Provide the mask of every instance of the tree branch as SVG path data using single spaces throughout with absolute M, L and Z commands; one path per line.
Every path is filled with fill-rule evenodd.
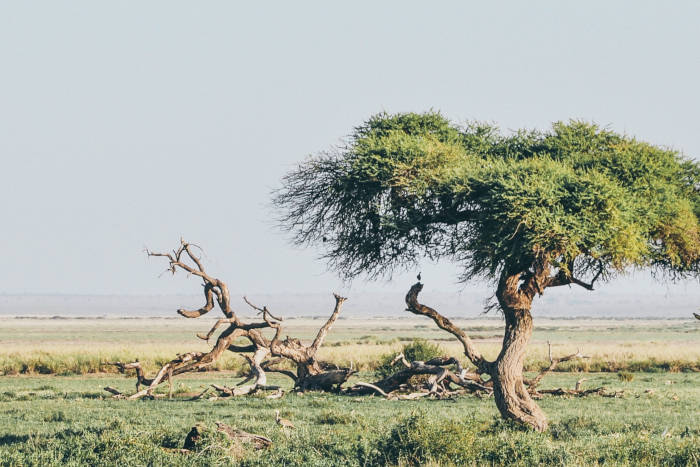
M 573 284 L 580 286 L 588 290 L 593 291 L 595 282 L 597 281 L 604 271 L 604 266 L 602 261 L 600 261 L 600 267 L 589 284 L 573 276 L 573 261 L 569 267 L 569 271 L 566 271 L 560 268 L 557 274 L 548 278 L 545 283 L 545 287 L 554 287 Z
M 181 315 L 188 318 L 197 318 L 210 311 L 214 305 L 214 299 L 215 297 L 223 314 L 230 318 L 235 318 L 235 315 L 230 308 L 230 299 L 227 285 L 218 279 L 211 277 L 206 273 L 201 261 L 191 250 L 192 246 L 200 248 L 181 239 L 180 247 L 172 253 L 161 253 L 153 252 L 147 249 L 146 252 L 149 257 L 166 257 L 170 263 L 168 268 L 174 275 L 178 268 L 183 270 L 190 274 L 200 277 L 204 282 L 204 291 L 206 302 L 204 306 L 197 310 L 192 310 L 178 309 L 177 312 Z M 183 253 L 192 262 L 196 265 L 193 267 L 183 261 Z
M 423 288 L 423 284 L 419 282 L 412 286 L 406 296 L 407 311 L 412 313 L 426 316 L 430 318 L 442 329 L 454 335 L 463 345 L 465 354 L 474 365 L 480 370 L 485 371 L 489 363 L 483 357 L 463 330 L 454 325 L 450 320 L 443 316 L 435 310 L 418 302 L 418 295 Z
M 552 358 L 551 344 L 548 340 L 548 354 L 550 362 L 550 365 L 544 369 L 534 378 L 530 380 L 526 380 L 525 382 L 528 386 L 529 393 L 537 393 L 537 387 L 544 376 L 555 369 L 558 364 L 567 361 L 578 358 L 591 358 L 588 356 L 584 355 L 578 350 L 573 354 L 557 358 Z
M 334 293 L 334 297 L 336 302 L 334 310 L 332 314 L 324 325 L 319 330 L 316 337 L 313 342 L 310 348 L 314 354 L 315 354 L 320 346 L 323 342 L 328 332 L 338 317 L 343 304 L 347 299 L 346 298 Z

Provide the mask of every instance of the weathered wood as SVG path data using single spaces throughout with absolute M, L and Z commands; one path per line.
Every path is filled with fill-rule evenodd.
M 239 429 L 232 427 L 221 422 L 219 421 L 215 422 L 217 426 L 217 431 L 225 433 L 229 438 L 234 439 L 246 444 L 253 444 L 256 450 L 266 449 L 270 448 L 273 443 L 269 438 L 260 435 L 249 433 Z
M 535 378 L 529 380 L 524 378 L 525 383 L 528 387 L 528 391 L 532 394 L 537 393 L 537 387 L 544 376 L 555 369 L 559 363 L 565 362 L 573 359 L 580 358 L 586 359 L 591 357 L 582 354 L 579 349 L 576 353 L 557 358 L 552 357 L 551 344 L 548 340 L 548 356 L 550 361 L 550 365 L 542 370 L 540 372 Z
M 258 307 L 244 296 L 244 301 L 261 314 L 262 322 L 244 323 L 232 309 L 228 286 L 221 280 L 208 274 L 201 260 L 194 251 L 199 246 L 181 240 L 179 248 L 170 253 L 158 253 L 146 250 L 149 257 L 165 257 L 169 263 L 167 270 L 174 274 L 180 270 L 200 278 L 204 284 L 205 305 L 195 310 L 177 309 L 178 314 L 188 318 L 198 318 L 212 310 L 216 303 L 224 316 L 215 323 L 206 334 L 196 333 L 198 337 L 208 342 L 220 328 L 224 328 L 208 353 L 194 352 L 183 354 L 162 366 L 153 378 L 147 378 L 139 362 L 110 362 L 123 373 L 133 369 L 136 373 L 136 393 L 125 397 L 132 399 L 153 397 L 154 388 L 167 381 L 169 385 L 169 396 L 172 397 L 173 389 L 172 383 L 173 377 L 184 373 L 204 370 L 212 366 L 225 351 L 240 353 L 253 353 L 252 357 L 244 355 L 250 364 L 250 374 L 244 383 L 255 378 L 254 384 L 230 390 L 230 394 L 224 390 L 223 395 L 241 395 L 254 393 L 258 389 L 270 388 L 266 381 L 266 371 L 276 371 L 291 377 L 298 389 L 333 390 L 337 391 L 352 373 L 344 370 L 325 371 L 316 354 L 339 315 L 343 304 L 347 299 L 334 293 L 335 305 L 331 316 L 319 330 L 311 345 L 303 345 L 300 340 L 291 338 L 281 339 L 282 319 L 274 315 L 265 307 Z M 296 372 L 286 369 L 273 369 L 264 360 L 269 357 L 276 361 L 289 359 L 296 367 Z M 274 337 L 270 340 L 261 333 L 264 328 L 275 329 Z M 249 345 L 233 344 L 239 338 L 248 339 Z
M 404 367 L 393 374 L 373 383 L 356 383 L 346 392 L 357 395 L 379 393 L 385 396 L 407 390 L 411 391 L 417 389 L 423 391 L 428 395 L 437 395 L 450 392 L 449 388 L 451 384 L 473 391 L 483 391 L 487 393 L 493 392 L 488 382 L 483 381 L 480 375 L 468 372 L 462 368 L 457 359 L 450 357 L 436 357 L 426 362 L 420 361 L 408 362 L 402 352 L 394 358 L 393 363 L 399 361 L 403 363 Z M 418 386 L 409 384 L 410 378 L 420 375 L 430 375 L 429 379 Z M 450 365 L 457 366 L 457 373 L 445 367 Z M 402 398 L 397 393 L 395 397 Z

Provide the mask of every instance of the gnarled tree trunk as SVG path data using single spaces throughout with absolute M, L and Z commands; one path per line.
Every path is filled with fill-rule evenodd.
M 495 361 L 488 361 L 481 355 L 465 332 L 435 310 L 418 302 L 418 294 L 424 286 L 419 282 L 413 285 L 406 296 L 407 311 L 429 317 L 441 328 L 451 333 L 462 343 L 465 354 L 476 367 L 476 374 L 489 374 L 497 406 L 502 416 L 527 425 L 538 431 L 545 431 L 548 427 L 546 416 L 532 398 L 528 390 L 523 374 L 523 364 L 527 345 L 532 334 L 533 327 L 532 318 L 529 311 L 538 286 L 536 281 L 528 277 L 521 285 L 522 278 L 520 274 L 509 275 L 504 273 L 501 278 L 496 295 L 506 320 L 505 332 L 501 352 Z
M 528 425 L 539 431 L 545 431 L 548 426 L 546 416 L 533 399 L 525 386 L 523 368 L 526 349 L 533 332 L 533 324 L 530 312 L 532 301 L 539 288 L 537 277 L 526 279 L 521 286 L 522 274 L 508 274 L 503 272 L 495 294 L 505 318 L 505 330 L 502 348 L 496 360 L 489 365 L 489 374 L 493 380 L 494 395 L 497 406 L 502 416 Z
M 502 349 L 497 359 L 491 363 L 489 374 L 492 378 L 495 402 L 502 416 L 529 425 L 538 431 L 546 431 L 548 424 L 545 414 L 531 397 L 529 392 L 525 385 L 523 374 L 523 366 L 526 348 L 532 334 L 533 327 L 532 320 L 529 310 L 523 310 L 503 309 L 506 320 L 506 326 Z

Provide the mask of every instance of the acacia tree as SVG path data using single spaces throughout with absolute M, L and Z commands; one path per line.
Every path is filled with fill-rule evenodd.
M 321 244 L 329 265 L 347 279 L 363 274 L 373 278 L 415 266 L 418 259 L 453 260 L 463 267 L 462 281 L 485 277 L 495 285 L 495 304 L 505 316 L 505 332 L 501 352 L 493 362 L 482 357 L 466 334 L 432 309 L 417 302 L 420 283 L 414 286 L 407 297 L 409 311 L 425 314 L 459 338 L 477 371 L 492 378 L 496 403 L 502 415 L 542 431 L 547 428 L 547 419 L 525 388 L 522 370 L 525 351 L 533 329 L 531 309 L 534 298 L 552 286 L 577 285 L 593 291 L 594 283 L 635 268 L 649 268 L 669 279 L 698 275 L 700 265 L 700 165 L 670 149 L 662 148 L 583 122 L 555 123 L 549 131 L 521 131 L 504 135 L 493 125 L 477 123 L 457 127 L 437 113 L 414 114 L 376 115 L 354 130 L 344 145 L 310 158 L 284 177 L 282 187 L 274 194 L 274 203 L 280 210 L 281 225 L 293 233 L 296 244 Z

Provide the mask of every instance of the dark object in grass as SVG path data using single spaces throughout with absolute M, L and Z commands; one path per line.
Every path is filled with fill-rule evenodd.
M 630 372 L 624 371 L 622 371 L 617 373 L 618 379 L 621 381 L 625 382 L 629 382 L 633 381 L 634 377 L 634 374 Z
M 249 433 L 217 421 L 215 423 L 217 427 L 216 431 L 222 433 L 231 440 L 245 444 L 250 444 L 257 450 L 270 448 L 273 442 L 265 436 Z M 188 451 L 196 451 L 201 449 L 201 441 L 208 430 L 206 426 L 201 424 L 197 424 L 191 428 L 184 441 L 183 450 Z
M 232 427 L 217 420 L 216 424 L 217 426 L 217 431 L 222 432 L 232 439 L 236 439 L 244 443 L 252 444 L 256 450 L 265 449 L 270 448 L 273 444 L 271 440 L 265 436 L 249 433 L 239 429 Z

